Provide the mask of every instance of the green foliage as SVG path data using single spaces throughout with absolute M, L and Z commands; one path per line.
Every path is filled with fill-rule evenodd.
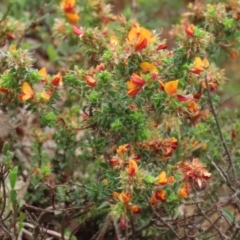
M 239 173 L 239 138 L 240 134 L 239 111 L 221 109 L 222 99 L 217 90 L 222 89 L 229 74 L 223 70 L 221 65 L 238 54 L 240 45 L 239 4 L 233 1 L 208 1 L 212 4 L 197 2 L 184 6 L 184 1 L 152 1 L 138 0 L 124 6 L 123 15 L 114 15 L 104 0 L 78 1 L 45 1 L 16 0 L 8 2 L 0 2 L 0 43 L 2 47 L 0 69 L 0 110 L 7 116 L 7 120 L 0 115 L 0 124 L 7 133 L 0 133 L 4 143 L 1 154 L 0 169 L 1 206 L 0 219 L 4 229 L 0 238 L 12 237 L 18 239 L 26 236 L 33 239 L 57 236 L 67 239 L 106 239 L 121 238 L 124 233 L 129 239 L 181 239 L 190 238 L 203 239 L 214 236 L 223 238 L 228 235 L 233 238 L 238 236 L 233 232 L 237 227 L 237 218 L 228 207 L 233 199 L 238 203 Z M 227 188 L 229 199 L 225 199 L 221 209 L 222 188 Z M 218 226 L 221 218 L 230 229 L 225 230 Z M 75 229 L 71 229 L 76 223 L 80 225 Z M 181 15 L 185 7 L 187 12 Z

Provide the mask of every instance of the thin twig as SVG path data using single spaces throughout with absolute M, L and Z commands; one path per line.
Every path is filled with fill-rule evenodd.
M 131 239 L 134 240 L 135 240 L 135 229 L 133 216 L 131 214 L 130 219 L 131 226 L 132 234 L 132 235 Z
M 140 233 L 141 232 L 145 229 L 149 227 L 153 224 L 154 220 L 153 219 L 151 220 L 145 225 L 144 225 L 141 227 L 137 229 L 136 228 L 136 233 Z
M 234 231 L 232 236 L 231 239 L 232 240 L 238 239 L 236 238 L 239 233 L 240 229 L 240 227 L 236 227 L 235 231 Z
M 117 239 L 118 240 L 122 240 L 120 230 L 119 232 L 119 227 L 116 219 L 115 218 L 111 219 L 113 220 L 113 224 L 114 226 Z
M 180 240 L 181 238 L 171 225 L 164 220 L 160 215 L 161 214 L 158 214 L 156 210 L 151 205 L 151 207 L 155 214 L 158 218 L 163 224 L 164 225 L 170 230 L 174 233 L 178 240 L 179 239 Z
M 40 227 L 40 230 L 48 234 L 49 235 L 53 236 L 53 237 L 61 239 L 61 234 L 55 231 L 47 229 L 43 227 Z M 34 229 L 35 227 L 34 225 L 30 223 L 25 222 L 22 224 L 26 227 L 30 227 L 28 228 Z M 65 240 L 70 240 L 69 238 L 65 236 Z M 34 239 L 36 239 L 35 237 Z
M 230 152 L 227 146 L 224 138 L 222 132 L 218 119 L 216 112 L 214 108 L 214 107 L 211 95 L 208 82 L 208 78 L 206 74 L 205 77 L 205 81 L 207 92 L 209 102 L 212 114 L 213 114 L 216 125 L 219 133 L 220 139 L 227 155 L 228 160 L 229 164 L 229 167 L 227 171 L 227 173 L 229 169 L 232 168 L 233 172 L 233 177 L 236 181 L 237 178 L 236 177 L 235 167 L 234 169 L 233 163 Z
M 217 219 L 217 221 L 212 222 L 212 221 L 205 213 L 202 209 L 199 203 L 197 201 L 196 206 L 197 206 L 199 211 L 201 212 L 202 216 L 204 216 L 204 217 L 210 224 L 209 230 L 213 227 L 219 235 L 219 238 L 220 236 L 222 240 L 226 239 L 224 234 L 215 226 L 215 224 L 221 217 Z M 196 194 L 196 191 L 194 188 L 195 192 Z
M 96 240 L 100 240 L 104 239 L 104 237 L 106 233 L 106 232 L 108 229 L 110 222 L 111 224 L 112 219 L 111 215 L 108 215 L 106 218 L 105 222 L 101 230 L 96 238 Z

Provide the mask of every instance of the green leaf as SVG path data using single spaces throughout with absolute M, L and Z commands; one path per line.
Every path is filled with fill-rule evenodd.
M 3 146 L 3 154 L 6 155 L 8 150 L 9 150 L 10 147 L 9 142 L 6 141 Z
M 231 222 L 235 222 L 235 218 L 233 214 L 228 210 L 224 208 L 222 210 L 222 214 Z
M 53 62 L 57 60 L 58 56 L 57 52 L 53 46 L 54 45 L 50 45 L 47 47 L 47 51 L 48 57 L 51 59 L 49 60 Z
M 101 209 L 107 207 L 109 207 L 109 202 L 105 201 L 103 202 L 102 203 L 97 209 Z
M 12 189 L 10 191 L 10 200 L 14 205 L 16 202 L 17 195 L 16 190 Z
M 22 6 L 24 6 L 26 2 L 26 0 L 17 0 L 18 3 Z
M 108 169 L 108 164 L 104 162 L 100 162 L 99 165 L 101 167 L 105 169 Z
M 15 188 L 16 180 L 17 180 L 18 168 L 16 165 L 10 172 L 9 177 L 11 189 L 14 189 Z

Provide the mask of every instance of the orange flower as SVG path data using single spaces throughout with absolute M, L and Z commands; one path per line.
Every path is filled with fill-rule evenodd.
M 155 197 L 157 200 L 166 201 L 166 191 L 161 189 L 155 192 Z
M 206 143 L 202 145 L 200 149 L 203 150 L 205 150 L 207 148 L 207 144 Z M 197 141 L 195 141 L 192 145 L 194 148 L 199 145 L 199 142 Z
M 206 143 L 202 145 L 201 149 L 204 150 L 207 148 L 207 144 Z
M 156 41 L 156 38 L 152 36 L 152 33 L 148 30 L 144 28 L 140 27 L 138 23 L 134 24 L 128 34 L 127 41 L 128 41 L 130 45 L 134 45 L 136 51 L 140 51 L 145 48 L 146 48 L 148 44 Z
M 184 198 L 187 198 L 189 194 L 189 189 L 185 186 L 183 187 L 179 190 L 178 195 Z
M 23 93 L 19 94 L 18 98 L 21 100 L 25 101 L 30 99 L 33 98 L 34 98 L 34 93 L 30 85 L 26 82 L 24 82 L 22 86 L 22 92 Z
M 138 166 L 135 160 L 131 159 L 129 160 L 128 173 L 129 177 L 134 177 L 135 176 L 138 169 Z
M 117 201 L 119 197 L 119 193 L 115 192 L 113 192 L 113 196 Z
M 11 52 L 12 51 L 16 51 L 17 50 L 15 45 L 11 45 L 13 46 L 10 46 L 8 50 Z
M 172 138 L 166 139 L 162 141 L 162 149 L 164 156 L 164 157 L 168 157 L 172 156 L 173 153 L 176 149 L 178 145 L 177 139 L 173 137 Z
M 44 67 L 42 68 L 38 71 L 38 72 L 41 77 L 41 82 L 46 83 L 47 77 L 47 72 L 45 67 Z
M 53 78 L 52 82 L 51 82 L 53 86 L 58 87 L 58 86 L 62 86 L 62 76 L 59 74 L 55 75 L 54 74 Z
M 121 201 L 123 203 L 127 203 L 125 204 L 129 203 L 131 197 L 129 193 L 121 192 L 122 193 L 113 192 L 113 197 L 117 200 Z
M 185 26 L 185 31 L 186 33 L 189 38 L 193 38 L 194 36 L 194 30 L 195 26 L 192 24 L 188 25 Z
M 142 88 L 146 83 L 146 81 L 138 75 L 134 73 L 131 75 L 131 79 L 127 82 L 128 94 L 130 96 L 135 96 Z
M 134 73 L 131 75 L 131 81 L 136 84 L 142 86 L 144 86 L 146 83 L 146 81 L 138 75 Z
M 208 84 L 210 92 L 214 92 L 217 88 L 217 84 L 212 82 L 209 82 Z M 205 82 L 202 82 L 201 85 L 203 89 L 206 89 L 207 87 Z
M 142 88 L 142 86 L 138 84 L 137 84 L 130 80 L 130 81 L 127 82 L 127 86 L 128 92 L 127 92 L 129 96 L 133 97 L 133 96 L 137 95 Z
M 88 76 L 85 77 L 85 78 L 87 85 L 91 86 L 92 87 L 96 86 L 97 81 L 95 80 L 97 79 L 95 79 L 88 75 Z
M 188 111 L 191 113 L 195 113 L 199 112 L 199 106 L 194 102 L 196 101 L 191 101 L 189 102 L 188 103 Z
M 166 176 L 166 172 L 164 171 L 163 171 L 158 175 L 157 179 L 157 183 L 161 185 L 166 185 L 168 182 L 168 180 Z
M 189 72 L 196 74 L 200 74 L 205 69 L 209 67 L 209 63 L 207 59 L 205 57 L 203 60 L 199 57 L 196 57 L 194 61 L 194 65 L 192 69 L 189 70 Z
M 145 148 L 148 147 L 156 153 L 160 153 L 163 157 L 167 158 L 171 156 L 176 149 L 178 145 L 178 142 L 176 138 L 172 137 L 172 138 L 162 140 L 158 139 L 155 139 L 149 142 L 146 142 L 141 145 Z
M 182 173 L 184 177 L 185 180 L 191 183 L 191 180 L 195 181 L 200 188 L 202 187 L 203 182 L 210 179 L 211 177 L 211 173 L 208 172 L 204 166 L 200 163 L 198 158 L 194 158 L 192 162 L 179 162 L 178 164 L 178 168 Z
M 200 142 L 196 141 L 191 145 L 194 147 L 196 147 L 199 143 Z
M 152 195 L 149 199 L 150 204 L 153 205 L 153 206 L 157 204 L 157 200 L 154 193 L 153 195 L 152 193 Z
M 150 73 L 158 74 L 158 70 L 156 66 L 150 63 L 146 62 L 141 62 L 143 63 L 140 63 L 139 67 L 140 65 L 140 67 L 143 71 L 145 73 L 152 72 Z
M 136 214 L 140 214 L 142 211 L 137 205 L 133 205 L 129 207 L 129 209 L 132 213 Z
M 167 178 L 167 183 L 172 184 L 173 183 L 175 179 L 174 176 L 171 176 Z
M 78 22 L 80 18 L 80 17 L 76 11 L 75 10 L 76 1 L 74 0 L 62 0 L 61 5 L 65 13 L 65 15 L 68 20 L 71 24 L 74 24 Z
M 43 91 L 41 94 L 41 96 L 44 100 L 49 101 L 53 92 L 54 91 L 51 90 L 47 91 Z
M 125 145 L 120 145 L 117 150 L 117 153 L 119 157 L 123 157 L 125 153 L 126 153 L 130 146 L 129 144 L 123 144 Z
M 164 84 L 162 81 L 159 81 L 159 85 L 161 89 L 165 91 L 166 93 L 171 95 L 176 93 L 176 92 L 178 88 L 178 86 L 179 80 L 173 80 L 171 81 L 170 81 Z
M 76 2 L 75 0 L 62 0 L 61 5 L 65 12 L 72 12 L 74 10 Z
M 69 23 L 74 24 L 75 24 L 79 21 L 80 17 L 77 12 L 69 12 L 65 13 L 66 18 L 68 19 Z

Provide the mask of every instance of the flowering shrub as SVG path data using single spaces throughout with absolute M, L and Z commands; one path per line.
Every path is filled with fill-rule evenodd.
M 73 0 L 63 0 L 54 6 L 43 2 L 30 24 L 26 21 L 20 24 L 14 19 L 14 6 L 10 2 L 0 21 L 1 27 L 0 41 L 3 47 L 1 64 L 0 87 L 2 126 L 10 129 L 2 133 L 1 188 L 2 194 L 0 219 L 3 227 L 2 236 L 7 239 L 47 239 L 51 237 L 62 239 L 106 239 L 121 238 L 124 233 L 126 239 L 180 239 L 226 239 L 239 237 L 238 159 L 238 138 L 239 126 L 236 115 L 226 120 L 226 112 L 217 113 L 219 98 L 218 91 L 226 81 L 225 72 L 219 66 L 213 49 L 218 48 L 235 57 L 238 50 L 238 3 L 231 1 L 214 5 L 190 5 L 191 18 L 183 19 L 182 24 L 174 27 L 175 47 L 170 47 L 167 40 L 162 38 L 158 31 L 148 29 L 135 20 L 127 21 L 123 15 L 114 16 L 111 12 L 111 8 L 102 1 L 89 1 L 88 5 L 83 5 Z M 24 45 L 31 28 L 34 34 L 49 44 L 46 49 L 51 66 L 44 61 L 40 66 L 28 44 Z M 80 15 L 89 14 L 91 19 L 85 25 L 80 22 Z M 222 196 L 222 189 L 229 192 Z M 234 204 L 234 211 L 228 209 Z M 21 181 L 25 183 L 18 188 Z M 35 52 L 42 50 L 36 47 Z M 47 15 L 52 12 L 55 16 Z

